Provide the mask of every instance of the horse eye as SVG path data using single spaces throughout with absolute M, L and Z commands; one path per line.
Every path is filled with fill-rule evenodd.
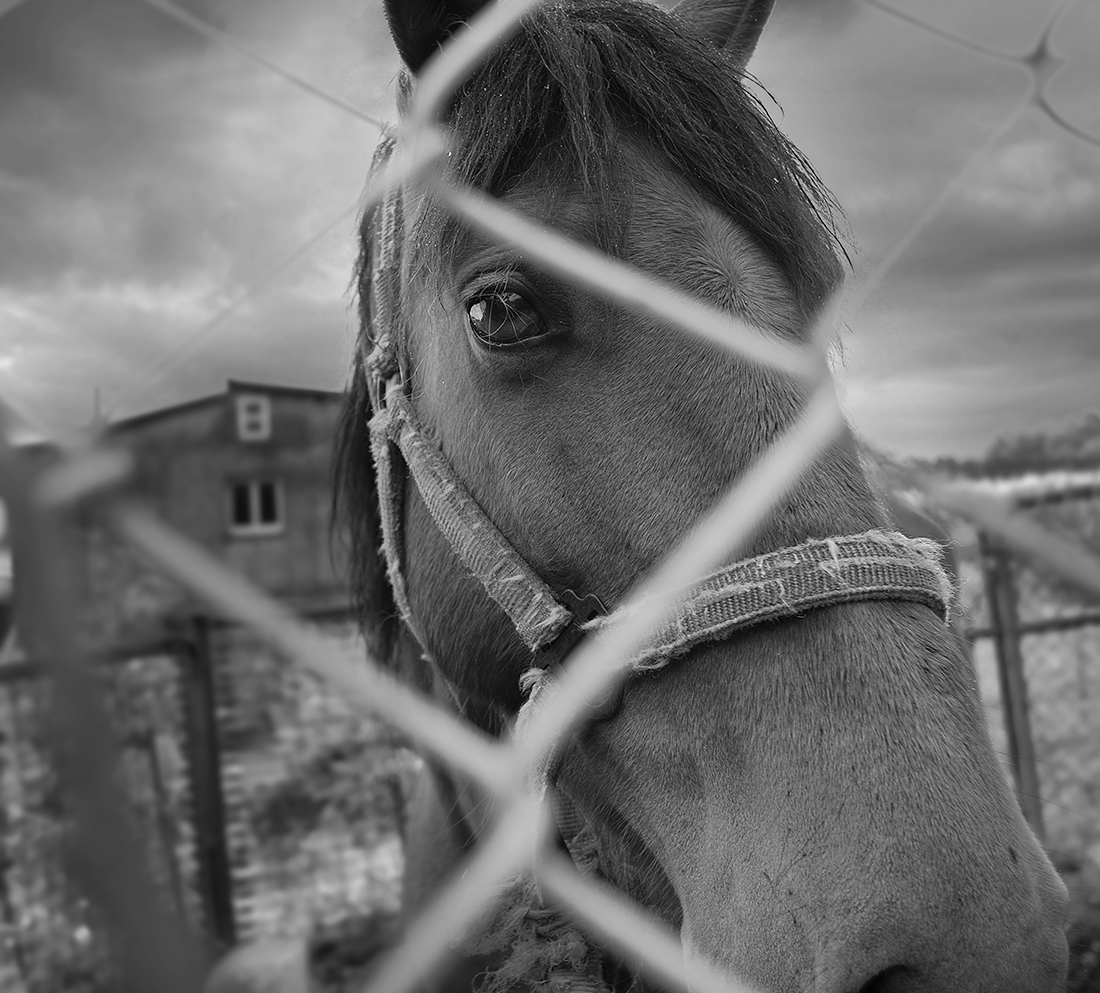
M 546 333 L 545 323 L 530 301 L 520 293 L 513 291 L 497 291 L 479 297 L 467 304 L 466 310 L 471 329 L 478 338 L 487 344 L 499 347 L 516 346 Z

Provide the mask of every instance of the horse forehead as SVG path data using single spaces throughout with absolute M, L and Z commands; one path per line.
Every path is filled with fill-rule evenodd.
M 644 236 L 671 218 L 677 218 L 677 228 L 691 230 L 702 238 L 708 229 L 740 230 L 733 220 L 707 200 L 678 173 L 661 162 L 646 146 L 624 140 L 622 152 L 610 173 L 611 190 L 598 194 L 588 194 L 580 182 L 558 183 L 541 182 L 536 178 L 519 184 L 501 199 L 518 209 L 540 212 L 556 221 L 561 219 L 594 224 L 604 212 L 610 213 L 633 233 Z
M 614 170 L 616 189 L 599 195 L 586 191 L 579 182 L 553 182 L 535 176 L 521 182 L 499 198 L 512 209 L 539 220 L 581 241 L 598 242 L 601 230 L 612 239 L 623 254 L 641 264 L 654 263 L 667 273 L 669 264 L 688 279 L 698 270 L 740 273 L 746 264 L 759 264 L 766 258 L 749 234 L 730 217 L 696 191 L 674 171 L 661 165 L 648 151 L 631 143 Z
M 659 272 L 717 305 L 738 311 L 760 325 L 786 328 L 796 319 L 790 285 L 778 265 L 770 259 L 749 232 L 690 185 L 680 176 L 644 155 L 632 161 L 633 215 L 627 230 L 627 252 L 636 265 Z

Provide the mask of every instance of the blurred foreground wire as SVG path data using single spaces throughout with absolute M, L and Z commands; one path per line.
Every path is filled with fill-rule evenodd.
M 161 904 L 139 862 L 127 856 L 137 847 L 112 772 L 118 759 L 95 681 L 80 658 L 71 621 L 76 612 L 64 518 L 77 510 L 92 514 L 221 614 L 252 628 L 292 664 L 314 672 L 365 712 L 381 715 L 429 752 L 481 785 L 492 799 L 495 821 L 463 872 L 410 928 L 407 943 L 382 961 L 369 989 L 403 993 L 430 975 L 449 950 L 454 937 L 482 915 L 514 875 L 533 869 L 549 897 L 622 954 L 642 964 L 663 983 L 704 993 L 739 993 L 747 988 L 699 961 L 684 963 L 676 936 L 589 879 L 547 847 L 547 812 L 527 785 L 547 754 L 585 719 L 586 706 L 622 673 L 624 661 L 690 585 L 731 554 L 843 427 L 823 357 L 836 309 L 830 304 L 809 348 L 794 348 L 564 237 L 474 192 L 445 186 L 435 169 L 447 145 L 439 110 L 473 67 L 512 30 L 534 1 L 491 7 L 436 60 L 422 81 L 419 97 L 400 134 L 408 154 L 371 186 L 366 204 L 376 202 L 394 185 L 415 180 L 429 184 L 468 223 L 527 252 L 564 277 L 747 359 L 807 380 L 809 399 L 801 416 L 634 594 L 648 609 L 607 637 L 584 643 L 548 706 L 536 715 L 519 746 L 497 742 L 419 695 L 370 662 L 353 668 L 300 621 L 203 552 L 114 492 L 127 468 L 118 457 L 81 443 L 68 445 L 58 466 L 41 475 L 0 436 L 0 493 L 9 509 L 20 567 L 21 635 L 52 678 L 58 763 L 75 816 L 73 865 L 117 935 L 120 970 L 130 990 L 195 991 L 201 984 L 201 958 L 194 941 Z M 985 495 L 936 480 L 916 479 L 925 494 L 1001 536 L 1012 548 L 1045 561 L 1083 589 L 1100 594 L 1100 560 Z M 1030 104 L 1058 119 L 1044 93 L 1046 62 L 1020 59 L 1033 73 L 1030 93 L 948 184 L 845 305 L 857 310 L 956 189 L 961 178 Z M 374 119 L 251 51 L 167 0 L 146 2 L 360 119 Z M 1037 52 L 1049 55 L 1049 35 L 1065 7 L 1048 22 Z M 264 275 L 245 296 L 267 284 L 278 268 Z M 199 331 L 201 336 L 219 324 L 229 311 Z M 983 57 L 998 54 L 970 44 Z

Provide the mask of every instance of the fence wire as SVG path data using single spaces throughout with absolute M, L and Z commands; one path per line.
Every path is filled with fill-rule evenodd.
M 399 129 L 403 157 L 374 180 L 361 207 L 375 203 L 397 183 L 424 182 L 460 217 L 587 288 L 748 359 L 805 379 L 809 398 L 796 422 L 650 576 L 640 581 L 627 605 L 647 601 L 611 638 L 586 643 L 574 654 L 551 706 L 536 714 L 524 746 L 494 740 L 397 681 L 371 661 L 354 667 L 279 605 L 194 545 L 127 501 L 121 491 L 126 466 L 87 439 L 64 439 L 61 463 L 35 474 L 0 433 L 0 488 L 19 547 L 22 632 L 28 647 L 47 663 L 56 686 L 56 717 L 66 758 L 60 765 L 77 814 L 76 853 L 84 881 L 114 933 L 125 934 L 123 971 L 135 989 L 195 991 L 201 978 L 196 944 L 154 897 L 152 884 L 129 856 L 129 827 L 120 819 L 110 770 L 117 757 L 69 626 L 75 603 L 66 578 L 62 520 L 77 511 L 93 514 L 220 614 L 249 627 L 292 662 L 330 682 L 365 711 L 382 717 L 440 760 L 475 781 L 495 803 L 496 817 L 464 869 L 409 928 L 408 939 L 381 964 L 367 990 L 401 993 L 412 989 L 435 969 L 456 935 L 486 911 L 517 871 L 532 871 L 548 897 L 669 986 L 711 992 L 748 990 L 744 984 L 696 961 L 685 967 L 676 935 L 619 895 L 583 876 L 548 845 L 550 814 L 527 785 L 546 751 L 581 722 L 585 711 L 621 673 L 632 648 L 663 622 L 687 587 L 720 562 L 736 555 L 752 529 L 843 428 L 825 358 L 838 312 L 853 317 L 972 169 L 1022 114 L 1035 109 L 1084 142 L 1100 142 L 1064 119 L 1051 105 L 1045 87 L 1059 63 L 1049 39 L 1074 0 L 1058 5 L 1032 51 L 1015 56 L 986 48 L 874 0 L 865 5 L 987 58 L 1013 62 L 1031 74 L 1026 94 L 864 280 L 825 309 L 805 348 L 788 347 L 731 317 L 540 225 L 475 192 L 446 184 L 438 168 L 449 142 L 439 111 L 468 74 L 540 0 L 520 0 L 488 7 L 435 58 L 419 81 L 415 102 Z M 1002 539 L 1020 554 L 1041 559 L 1091 595 L 1100 595 L 1100 560 L 1015 512 L 1011 505 L 949 481 L 923 477 L 910 480 L 919 489 Z M 143 2 L 361 120 L 377 123 L 369 114 L 263 56 L 169 0 Z M 267 286 L 281 265 L 249 287 L 230 309 Z M 293 257 L 308 250 L 328 227 L 304 242 Z M 178 358 L 178 349 L 156 371 L 167 372 Z M 0 4 L 0 17 L 17 4 Z

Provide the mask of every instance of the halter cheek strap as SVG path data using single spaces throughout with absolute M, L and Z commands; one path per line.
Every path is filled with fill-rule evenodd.
M 387 573 L 399 612 L 426 651 L 427 647 L 409 605 L 403 570 L 405 551 L 402 516 L 406 479 L 410 477 L 438 527 L 462 563 L 506 614 L 524 645 L 533 653 L 545 653 L 573 623 L 576 613 L 560 602 L 470 495 L 448 460 L 420 426 L 407 394 L 402 367 L 405 340 L 401 303 L 401 240 L 404 234 L 400 187 L 393 189 L 383 201 L 374 234 L 370 288 L 370 351 L 364 358 L 373 413 L 369 426 L 375 466 Z M 392 142 L 380 149 L 374 165 L 386 162 L 392 150 Z
M 475 576 L 492 599 L 503 609 L 525 646 L 534 653 L 553 643 L 571 623 L 574 614 L 556 600 L 551 590 L 528 565 L 470 495 L 447 460 L 419 426 L 400 381 L 396 377 L 388 381 L 384 406 L 375 412 L 370 424 L 374 457 L 382 491 L 384 475 L 393 493 L 392 448 L 396 448 L 401 454 L 419 494 L 437 526 L 465 567 Z M 400 512 L 393 499 L 384 497 L 380 502 L 386 509 L 382 514 L 384 543 L 392 583 L 396 574 L 395 593 L 400 589 L 400 608 L 405 615 L 410 614 L 400 570 Z

